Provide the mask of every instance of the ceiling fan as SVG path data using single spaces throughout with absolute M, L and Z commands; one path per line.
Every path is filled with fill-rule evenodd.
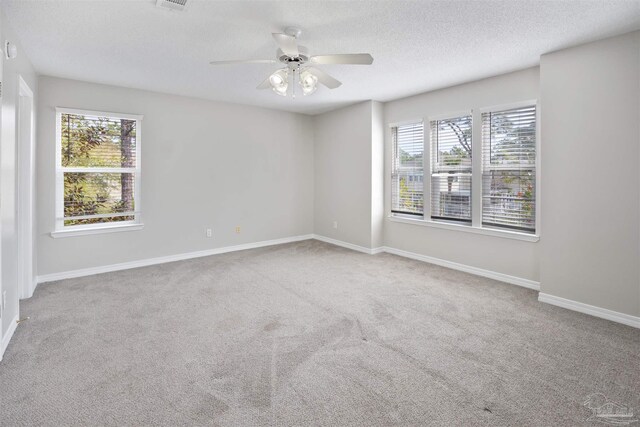
M 317 90 L 318 82 L 330 89 L 338 88 L 342 83 L 323 71 L 310 65 L 340 64 L 369 65 L 373 62 L 372 56 L 367 53 L 351 54 L 309 55 L 307 48 L 298 45 L 297 40 L 303 31 L 294 27 L 287 27 L 283 33 L 273 33 L 272 35 L 278 46 L 275 59 L 212 61 L 210 65 L 261 64 L 281 62 L 287 66 L 277 70 L 259 85 L 257 89 L 271 89 L 278 95 L 287 96 L 291 88 L 291 94 L 295 99 L 295 86 L 297 81 L 302 90 L 304 96 L 312 94 Z

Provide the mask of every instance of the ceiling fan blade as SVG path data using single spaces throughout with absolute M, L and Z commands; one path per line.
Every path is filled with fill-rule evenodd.
M 225 65 L 248 64 L 271 64 L 276 62 L 275 60 L 267 59 L 260 59 L 256 60 L 234 60 L 218 61 L 214 61 L 210 62 L 210 65 Z
M 369 65 L 373 63 L 373 58 L 370 54 L 366 53 L 360 54 L 342 54 L 324 55 L 320 55 L 312 56 L 310 59 L 311 62 L 317 64 L 344 64 L 365 65 Z
M 342 85 L 342 83 L 328 74 L 316 68 L 311 67 L 306 69 L 317 77 L 318 81 L 330 89 L 334 89 Z
M 257 89 L 267 89 L 272 87 L 270 81 L 270 77 L 267 77 L 262 83 L 257 86 Z
M 295 37 L 285 34 L 279 33 L 272 33 L 272 35 L 279 47 L 287 56 L 292 57 L 299 57 L 299 52 L 297 44 Z

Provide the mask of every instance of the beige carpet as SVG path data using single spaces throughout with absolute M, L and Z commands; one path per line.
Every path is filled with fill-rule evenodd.
M 595 392 L 600 405 L 607 399 L 631 407 L 640 416 L 640 330 L 537 302 L 534 291 L 387 254 L 369 256 L 315 241 L 307 241 L 39 285 L 34 297 L 21 303 L 21 314 L 32 318 L 19 326 L 0 366 L 0 425 L 168 425 L 272 426 L 505 425 L 598 425 L 587 420 L 593 411 L 583 403 Z

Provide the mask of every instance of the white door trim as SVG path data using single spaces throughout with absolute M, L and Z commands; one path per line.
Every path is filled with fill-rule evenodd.
M 34 265 L 35 246 L 34 242 L 35 200 L 35 115 L 34 95 L 32 90 L 20 74 L 18 76 L 18 94 L 16 114 L 17 194 L 17 213 L 18 285 L 19 299 L 32 297 L 36 284 Z

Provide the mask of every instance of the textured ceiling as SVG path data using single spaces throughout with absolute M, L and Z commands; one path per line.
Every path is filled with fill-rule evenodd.
M 39 74 L 125 86 L 223 101 L 314 114 L 366 99 L 385 101 L 536 65 L 543 53 L 640 28 L 640 1 L 398 1 L 215 1 L 191 0 L 187 12 L 172 12 L 155 7 L 155 0 L 81 0 L 2 0 L 2 8 Z M 282 98 L 267 90 L 259 91 L 254 88 L 277 67 L 267 64 L 214 67 L 207 64 L 212 60 L 274 58 L 276 48 L 270 34 L 292 24 L 303 29 L 300 44 L 308 47 L 312 54 L 370 52 L 375 59 L 372 66 L 329 65 L 321 67 L 344 83 L 339 89 L 329 90 L 323 87 L 310 97 Z

